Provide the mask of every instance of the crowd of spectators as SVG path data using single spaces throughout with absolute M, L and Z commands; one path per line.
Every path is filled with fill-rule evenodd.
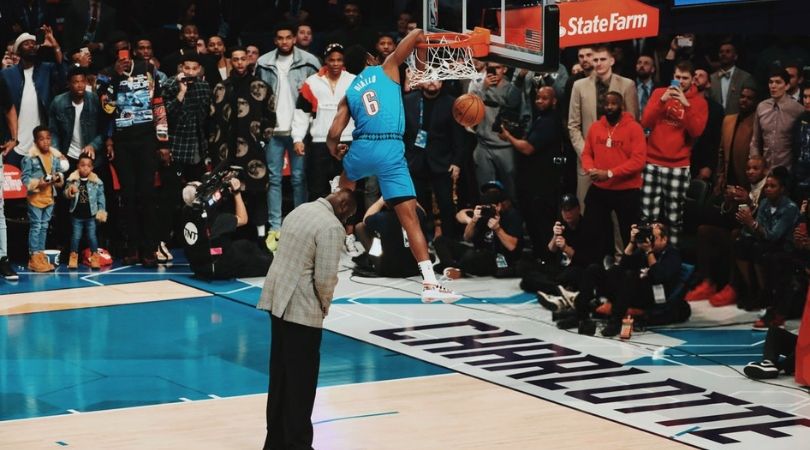
M 810 50 L 780 38 L 741 59 L 746 37 L 679 35 L 565 49 L 560 66 L 541 74 L 493 62 L 476 62 L 480 75 L 477 80 L 433 82 L 412 89 L 403 82 L 406 155 L 427 229 L 438 257 L 437 271 L 452 275 L 521 276 L 524 288 L 537 292 L 543 305 L 554 311 L 559 326 L 593 335 L 591 315 L 596 310 L 610 319 L 602 334 L 615 335 L 622 317 L 634 312 L 651 323 L 681 322 L 689 317 L 688 301 L 708 300 L 713 305 L 767 310 L 756 326 L 763 329 L 799 314 L 807 283 L 807 199 L 810 194 L 810 83 Z M 36 273 L 54 270 L 42 251 L 47 247 L 63 249 L 70 269 L 76 268 L 81 237 L 88 239 L 90 268 L 99 268 L 99 245 L 125 262 L 151 267 L 171 259 L 171 250 L 182 245 L 181 191 L 222 163 L 242 167 L 241 197 L 248 217 L 242 233 L 264 251 L 275 251 L 285 211 L 330 193 L 329 181 L 342 170 L 339 162 L 330 156 L 324 141 L 340 100 L 354 77 L 343 67 L 346 49 L 361 44 L 377 62 L 385 58 L 416 23 L 418 2 L 317 1 L 243 2 L 183 1 L 175 8 L 139 1 L 136 10 L 95 0 L 60 2 L 15 0 L 0 8 L 0 35 L 6 44 L 0 74 L 0 138 L 4 164 L 20 168 L 28 191 L 24 215 L 28 224 L 28 268 Z M 409 245 L 389 224 L 373 177 L 360 190 L 365 197 L 356 221 L 362 247 L 347 238 L 348 253 L 373 249 L 373 238 L 397 237 L 399 245 Z M 469 92 L 482 97 L 486 112 L 480 125 L 466 129 L 449 118 L 454 98 Z M 7 219 L 21 210 L 0 202 L 0 273 L 10 281 L 18 278 L 8 256 Z M 681 260 L 696 264 L 694 274 L 686 276 Z M 351 123 L 340 140 L 351 143 Z M 373 271 L 374 259 L 362 263 Z

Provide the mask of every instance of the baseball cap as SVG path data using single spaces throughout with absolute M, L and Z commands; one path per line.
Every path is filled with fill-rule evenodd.
M 19 46 L 24 42 L 30 40 L 36 41 L 36 37 L 32 34 L 28 33 L 21 33 L 16 39 L 13 46 L 13 51 L 14 53 L 18 53 Z
M 482 194 L 480 204 L 485 205 L 496 204 L 500 203 L 506 199 L 504 192 L 496 189 L 492 189 Z
M 491 189 L 497 189 L 503 192 L 505 192 L 505 188 L 504 186 L 500 181 L 496 180 L 491 180 L 481 185 L 481 192 L 483 193 Z
M 566 210 L 572 209 L 576 207 L 580 207 L 579 201 L 577 197 L 571 194 L 564 194 L 560 200 L 560 205 L 561 209 Z

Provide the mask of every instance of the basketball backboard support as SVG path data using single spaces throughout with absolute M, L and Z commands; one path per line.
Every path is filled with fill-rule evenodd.
M 455 32 L 469 34 L 476 26 L 490 29 L 490 43 L 489 56 L 480 59 L 502 63 L 513 67 L 524 68 L 538 72 L 557 70 L 559 61 L 559 10 L 554 0 L 423 0 L 423 27 L 427 33 Z

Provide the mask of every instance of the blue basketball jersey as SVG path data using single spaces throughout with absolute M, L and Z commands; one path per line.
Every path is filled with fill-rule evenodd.
M 346 91 L 346 101 L 356 125 L 352 135 L 355 140 L 364 138 L 379 139 L 401 139 L 404 132 L 404 111 L 400 86 L 388 77 L 385 73 L 382 66 L 369 66 L 364 69 L 354 80 Z

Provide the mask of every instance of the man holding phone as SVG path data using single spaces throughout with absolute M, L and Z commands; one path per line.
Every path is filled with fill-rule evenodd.
M 673 79 L 669 87 L 656 89 L 652 94 L 641 121 L 643 127 L 651 130 L 647 145 L 647 162 L 643 174 L 642 203 L 642 217 L 651 222 L 660 220 L 670 225 L 670 241 L 676 245 L 681 227 L 683 203 L 690 183 L 690 160 L 693 143 L 704 131 L 708 118 L 708 106 L 706 100 L 693 84 L 695 69 L 690 61 L 682 61 L 676 65 Z
M 514 162 L 514 148 L 510 142 L 500 139 L 499 135 L 502 130 L 494 130 L 493 126 L 498 118 L 505 114 L 515 118 L 519 117 L 522 98 L 520 90 L 504 78 L 506 67 L 499 63 L 488 62 L 486 66 L 486 75 L 482 82 L 471 85 L 470 92 L 482 98 L 485 106 L 485 115 L 483 120 L 476 128 L 478 143 L 473 154 L 476 167 L 476 179 L 481 180 L 497 180 L 504 184 L 506 192 L 512 199 L 515 195 L 514 176 L 515 169 Z
M 9 124 L 9 139 L 2 147 L 2 154 L 5 162 L 20 167 L 23 158 L 34 145 L 33 129 L 42 124 L 40 118 L 47 117 L 47 110 L 57 89 L 65 85 L 65 71 L 62 62 L 62 53 L 50 27 L 45 25 L 38 31 L 40 43 L 37 42 L 37 37 L 29 33 L 21 33 L 14 42 L 13 52 L 20 56 L 20 61 L 17 65 L 1 70 L 0 74 L 4 79 L 10 96 L 18 115 L 16 124 Z M 56 62 L 41 62 L 38 52 L 41 47 L 51 47 L 56 55 Z
M 125 264 L 134 264 L 139 260 L 146 267 L 155 267 L 157 243 L 155 234 L 157 223 L 155 204 L 154 174 L 157 168 L 158 138 L 156 126 L 160 118 L 159 108 L 153 109 L 153 100 L 161 95 L 161 87 L 155 75 L 155 68 L 146 61 L 132 59 L 129 48 L 119 48 L 108 88 L 100 88 L 104 110 L 111 114 L 114 125 L 111 137 L 107 139 L 107 156 L 111 160 L 118 175 L 123 203 L 121 225 L 128 253 L 124 259 Z

